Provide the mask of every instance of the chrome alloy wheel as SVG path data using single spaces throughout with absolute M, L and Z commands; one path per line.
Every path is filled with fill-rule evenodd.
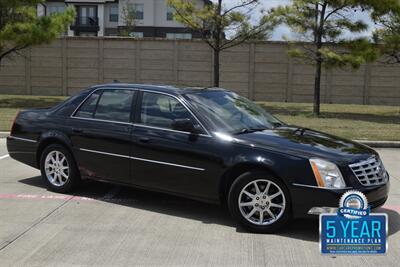
M 240 212 L 245 219 L 251 223 L 257 225 L 269 225 L 277 221 L 281 217 L 285 210 L 286 204 L 285 196 L 281 188 L 275 183 L 269 180 L 259 179 L 249 183 L 245 186 L 244 186 L 239 195 L 238 201 Z
M 68 181 L 70 172 L 69 168 L 69 164 L 67 159 L 64 154 L 58 151 L 51 151 L 47 156 L 45 160 L 45 170 L 46 176 L 49 182 L 53 185 L 58 187 L 62 186 Z

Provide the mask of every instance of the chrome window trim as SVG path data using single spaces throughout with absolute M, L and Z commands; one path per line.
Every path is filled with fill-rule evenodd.
M 33 143 L 37 143 L 37 141 L 35 140 L 23 138 L 17 137 L 10 135 L 9 138 L 21 141 L 29 142 Z
M 139 123 L 125 122 L 114 121 L 97 119 L 91 118 L 87 118 L 75 116 L 75 115 L 79 109 L 91 96 L 93 94 L 99 90 L 129 90 L 141 92 L 146 92 L 160 94 L 169 96 L 174 98 L 184 106 L 200 125 L 206 134 L 199 134 L 200 136 L 213 137 L 206 128 L 197 117 L 185 103 L 180 99 L 176 96 L 168 93 L 155 91 L 146 89 L 136 88 L 97 88 L 90 93 L 77 107 L 71 114 L 69 118 L 76 119 L 80 119 L 94 121 L 106 122 L 117 123 L 126 125 L 130 125 L 144 127 L 161 130 L 184 133 L 188 134 L 192 134 L 192 133 L 174 130 L 173 129 L 151 126 Z
M 105 155 L 119 157 L 134 160 L 142 161 L 159 164 L 177 167 L 183 168 L 196 170 L 200 171 L 204 171 L 206 169 L 202 168 L 194 167 L 190 166 L 172 163 L 160 161 L 152 160 L 143 158 L 127 156 L 128 155 L 123 155 L 105 152 L 87 149 L 81 148 L 79 148 L 79 150 L 87 152 L 100 154 Z

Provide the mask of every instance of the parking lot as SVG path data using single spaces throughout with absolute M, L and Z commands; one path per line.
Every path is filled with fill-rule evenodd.
M 391 176 L 391 190 L 389 200 L 379 211 L 387 213 L 389 217 L 389 250 L 386 256 L 342 256 L 332 257 L 320 255 L 318 240 L 318 220 L 296 220 L 279 234 L 267 235 L 247 233 L 235 225 L 227 212 L 221 207 L 161 194 L 95 182 L 85 182 L 81 189 L 74 195 L 65 195 L 53 193 L 46 190 L 37 170 L 19 163 L 8 157 L 5 145 L 5 139 L 0 139 L 0 266 L 69 266 L 73 265 L 89 266 L 178 265 L 205 265 L 228 266 L 237 265 L 268 266 L 272 265 L 311 266 L 323 265 L 330 266 L 397 266 L 400 259 L 400 149 L 378 149 Z

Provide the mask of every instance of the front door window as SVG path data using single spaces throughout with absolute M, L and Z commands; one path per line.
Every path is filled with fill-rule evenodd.
M 167 95 L 155 93 L 144 92 L 143 95 L 141 111 L 140 118 L 140 123 L 144 125 L 162 128 L 168 129 L 172 129 L 172 124 L 175 119 L 191 119 L 195 123 L 196 123 L 189 111 L 183 105 L 183 104 L 173 97 Z

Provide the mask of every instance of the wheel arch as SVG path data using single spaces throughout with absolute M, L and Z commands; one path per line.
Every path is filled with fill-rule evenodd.
M 64 134 L 60 132 L 56 131 L 52 131 L 50 132 L 44 133 L 39 140 L 39 142 L 36 153 L 36 163 L 39 169 L 40 167 L 40 162 L 41 156 L 43 152 L 46 147 L 52 144 L 59 144 L 65 147 L 71 154 L 73 156 L 72 150 L 71 147 L 71 142 L 69 138 Z
M 261 163 L 247 162 L 243 162 L 234 165 L 227 170 L 222 176 L 219 183 L 219 195 L 220 201 L 224 206 L 226 203 L 228 194 L 231 186 L 236 179 L 242 174 L 251 171 L 262 171 L 268 173 L 273 176 L 281 180 L 287 187 L 287 183 L 278 174 L 272 167 Z

